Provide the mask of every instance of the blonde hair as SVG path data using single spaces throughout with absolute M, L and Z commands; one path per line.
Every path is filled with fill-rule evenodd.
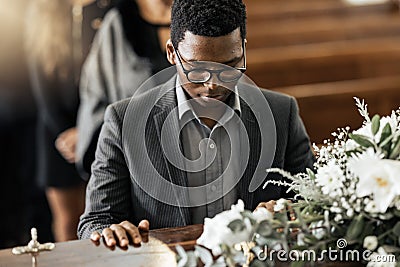
M 60 75 L 66 77 L 68 70 L 68 61 L 71 60 L 72 50 L 72 43 L 71 38 L 72 32 L 71 5 L 68 0 L 32 0 L 28 9 L 25 32 L 25 46 L 28 56 L 35 58 L 43 69 L 46 75 L 53 75 L 56 69 Z

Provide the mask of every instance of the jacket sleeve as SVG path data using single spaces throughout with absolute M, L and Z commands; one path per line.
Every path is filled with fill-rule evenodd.
M 108 105 L 119 99 L 109 93 L 112 92 L 119 92 L 117 81 L 114 68 L 115 68 L 115 31 L 112 21 L 116 19 L 117 14 L 112 9 L 106 16 L 103 23 L 94 40 L 89 54 L 83 66 L 80 83 L 80 103 L 77 122 L 78 132 L 77 159 L 78 157 L 77 168 L 85 174 L 90 172 L 90 166 L 94 159 L 94 153 L 97 143 L 98 137 L 104 117 L 105 111 Z
M 78 227 L 78 236 L 80 239 L 89 238 L 93 231 L 101 231 L 112 224 L 121 222 L 130 219 L 132 214 L 131 187 L 130 177 L 122 149 L 121 133 L 123 116 L 119 116 L 115 108 L 111 105 L 106 111 L 104 123 L 100 135 L 96 153 L 96 158 L 92 169 L 92 173 L 87 187 L 86 198 L 86 206 Z
M 286 148 L 285 169 L 293 174 L 304 172 L 308 168 L 312 169 L 315 158 L 313 152 L 311 148 L 310 140 L 303 123 L 300 117 L 297 103 L 295 99 L 291 96 L 290 107 L 290 114 L 289 121 L 288 144 Z

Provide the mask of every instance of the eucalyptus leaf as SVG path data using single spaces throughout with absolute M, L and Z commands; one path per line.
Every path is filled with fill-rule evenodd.
M 301 214 L 303 215 L 308 213 L 309 211 L 309 206 L 305 207 L 302 211 L 301 209 Z
M 241 219 L 237 219 L 229 223 L 227 227 L 234 233 L 237 233 L 243 231 L 245 228 L 246 227 L 244 223 Z
M 313 222 L 319 221 L 324 219 L 324 216 L 322 215 L 314 215 L 316 216 L 311 216 L 311 217 L 304 220 L 305 222 L 305 223 L 309 224 Z
M 395 226 L 394 226 L 392 231 L 393 231 L 394 234 L 398 237 L 400 237 L 400 221 L 398 221 Z
M 361 240 L 365 240 L 363 239 L 367 236 L 373 235 L 374 231 L 374 226 L 370 223 L 366 223 L 363 230 L 362 231 L 362 232 L 360 236 L 362 237 Z
M 379 146 L 382 147 L 386 146 L 389 142 L 390 144 L 392 137 L 393 139 L 391 127 L 389 123 L 387 123 L 384 127 L 382 131 L 381 136 L 379 143 Z
M 388 137 L 383 140 L 383 141 L 379 143 L 379 147 L 387 149 L 389 147 L 390 149 L 390 145 L 392 141 L 393 137 L 394 136 L 390 135 Z
M 310 234 L 305 234 L 303 240 L 306 243 L 310 244 L 314 244 L 318 242 L 318 239 L 314 236 Z
M 394 209 L 393 213 L 396 217 L 400 217 L 400 210 L 396 209 Z
M 379 143 L 381 143 L 387 138 L 391 135 L 392 135 L 392 128 L 389 123 L 386 123 L 382 130 L 381 139 L 380 141 L 379 139 Z
M 262 236 L 265 237 L 267 237 L 271 235 L 273 231 L 273 229 L 269 221 L 263 221 L 261 222 L 260 222 L 257 228 L 256 232 Z
M 349 150 L 345 152 L 347 157 L 352 157 L 353 153 L 355 155 L 359 154 L 363 152 L 363 150 L 358 148 L 356 148 L 352 150 Z
M 266 245 L 270 246 L 279 242 L 281 237 L 274 231 L 272 236 L 267 237 L 269 238 L 262 237 L 264 236 L 258 235 L 255 239 L 256 243 L 261 246 Z
M 367 148 L 369 147 L 373 147 L 374 145 L 367 136 L 357 134 L 353 134 L 349 133 L 349 137 L 352 139 L 356 142 L 363 147 Z
M 288 224 L 290 228 L 300 228 L 303 224 L 297 219 L 293 221 L 289 221 Z
M 280 221 L 283 226 L 285 226 L 287 222 L 288 218 L 287 219 L 287 214 L 283 212 L 279 212 L 274 214 L 276 219 Z
M 396 159 L 400 154 L 400 137 L 399 137 L 389 156 L 389 159 Z
M 346 234 L 346 238 L 348 242 L 356 239 L 362 232 L 364 225 L 364 219 L 362 215 L 360 214 L 354 218 L 351 222 L 347 230 Z
M 371 121 L 371 129 L 374 136 L 376 135 L 380 128 L 380 117 L 377 113 L 376 115 L 374 115 Z
M 315 178 L 315 174 L 311 169 L 307 168 L 306 167 L 306 171 L 311 180 L 315 180 L 316 176 Z

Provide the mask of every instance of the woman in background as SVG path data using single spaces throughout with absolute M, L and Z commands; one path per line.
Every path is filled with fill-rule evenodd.
M 78 86 L 82 61 L 82 7 L 95 1 L 93 0 L 33 0 L 28 10 L 26 30 L 26 48 L 31 82 L 39 112 L 37 127 L 37 148 L 38 152 L 37 165 L 37 176 L 40 186 L 45 188 L 46 194 L 53 217 L 53 232 L 56 241 L 65 241 L 77 238 L 76 231 L 79 218 L 84 209 L 85 184 L 79 176 L 75 167 L 75 146 L 77 142 L 77 131 L 75 127 L 79 102 Z
M 91 49 L 83 67 L 80 90 L 80 104 L 78 120 L 79 134 L 77 152 L 77 165 L 83 178 L 88 180 L 90 172 L 90 167 L 93 161 L 98 138 L 104 115 L 107 106 L 119 100 L 132 96 L 144 81 L 161 70 L 171 66 L 166 57 L 165 47 L 170 35 L 171 10 L 172 0 L 121 0 L 116 6 L 107 13 L 101 27 L 97 33 Z M 161 83 L 165 81 L 157 81 Z

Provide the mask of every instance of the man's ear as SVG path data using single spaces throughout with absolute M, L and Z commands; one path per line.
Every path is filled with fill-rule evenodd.
M 176 65 L 175 56 L 175 51 L 173 46 L 172 43 L 171 39 L 167 39 L 169 40 L 166 43 L 166 47 L 167 59 L 172 65 Z

